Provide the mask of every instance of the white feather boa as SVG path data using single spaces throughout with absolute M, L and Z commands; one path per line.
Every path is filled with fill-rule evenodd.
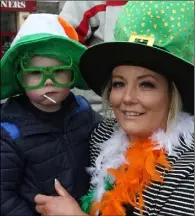
M 123 153 L 127 150 L 129 143 L 129 139 L 121 128 L 116 127 L 114 134 L 111 138 L 103 143 L 100 143 L 100 147 L 101 151 L 100 155 L 98 156 L 95 163 L 95 167 L 91 167 L 86 170 L 92 175 L 91 184 L 93 188 L 95 188 L 96 193 L 95 194 L 95 200 L 100 202 L 105 191 L 105 180 L 108 176 L 107 169 L 110 168 L 118 168 L 122 164 L 126 162 L 127 163 Z M 193 117 L 186 113 L 181 112 L 178 117 L 169 127 L 166 132 L 163 130 L 159 130 L 153 133 L 150 138 L 158 143 L 158 146 L 155 146 L 155 148 L 164 148 L 169 156 L 177 154 L 175 150 L 181 145 L 180 139 L 182 135 L 187 146 L 193 145 L 193 139 L 192 135 L 194 132 L 194 126 Z M 115 180 L 110 176 L 111 180 L 111 184 Z

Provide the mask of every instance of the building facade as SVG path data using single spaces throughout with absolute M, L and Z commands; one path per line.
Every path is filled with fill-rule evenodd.
M 29 14 L 34 12 L 37 11 L 37 5 L 36 0 L 27 0 L 23 1 L 19 0 L 13 0 L 5 1 L 1 0 L 0 2 L 1 22 L 0 42 L 0 57 L 2 57 L 9 47 L 18 31 L 20 27 Z

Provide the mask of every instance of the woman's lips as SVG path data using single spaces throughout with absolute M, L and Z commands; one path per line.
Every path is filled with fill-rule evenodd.
M 145 114 L 140 112 L 136 112 L 132 111 L 134 112 L 130 111 L 124 111 L 123 113 L 125 116 L 125 118 L 130 119 L 136 119 L 142 116 L 143 115 Z

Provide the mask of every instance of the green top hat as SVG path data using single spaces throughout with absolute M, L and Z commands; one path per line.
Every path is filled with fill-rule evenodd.
M 123 11 L 120 16 L 116 24 L 115 37 L 117 41 L 122 41 L 137 42 L 142 39 L 139 39 L 139 35 L 150 39 L 148 42 L 152 42 L 152 46 L 156 47 L 163 48 L 172 54 L 184 60 L 192 63 L 194 59 L 194 14 L 194 2 L 184 1 L 146 1 L 138 2 L 138 1 L 133 4 L 129 3 Z
M 75 73 L 76 73 L 75 87 L 82 89 L 88 89 L 87 85 L 82 76 L 78 67 L 79 62 L 80 58 L 83 53 L 87 48 L 75 40 L 75 36 L 76 32 L 75 33 L 73 29 L 69 24 L 64 25 L 62 19 L 56 15 L 50 14 L 31 14 L 22 26 L 8 51 L 5 54 L 1 60 L 1 78 L 0 82 L 1 88 L 1 100 L 18 94 L 22 92 L 23 90 L 17 81 L 16 76 L 19 71 L 19 66 L 22 58 L 26 55 L 30 55 L 34 54 L 58 59 L 62 61 L 66 64 L 67 58 L 69 56 L 73 59 L 73 63 L 76 69 Z M 73 38 L 70 36 L 74 36 Z
M 111 75 L 113 68 L 120 65 L 131 65 L 144 67 L 166 76 L 170 80 L 174 82 L 181 94 L 185 111 L 192 113 L 194 112 L 194 67 L 192 63 L 194 58 L 194 1 L 129 1 L 122 10 L 117 21 L 115 31 L 115 42 L 101 43 L 90 48 L 82 55 L 80 64 L 81 72 L 89 87 L 93 89 L 97 94 L 101 95 L 103 89 L 107 83 Z

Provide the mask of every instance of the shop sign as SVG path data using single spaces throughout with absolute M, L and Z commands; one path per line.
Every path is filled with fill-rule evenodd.
M 11 11 L 9 10 L 15 11 L 13 10 L 24 11 L 35 11 L 36 9 L 36 2 L 35 0 L 33 1 L 27 0 L 29 1 L 20 1 L 22 0 L 16 1 L 12 0 L 6 1 L 1 0 L 0 3 L 0 7 L 2 11 L 7 10 Z
M 26 2 L 24 1 L 1 1 L 1 8 L 25 8 L 26 6 Z

